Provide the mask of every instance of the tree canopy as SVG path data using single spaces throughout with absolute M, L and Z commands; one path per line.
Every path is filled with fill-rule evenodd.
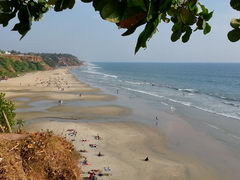
M 162 23 L 173 23 L 171 31 L 172 31 L 171 40 L 174 42 L 180 39 L 184 43 L 188 42 L 192 33 L 199 30 L 203 32 L 203 34 L 207 34 L 211 31 L 211 27 L 208 23 L 213 14 L 213 11 L 209 11 L 206 7 L 197 0 L 80 0 L 85 3 L 91 3 L 94 9 L 99 12 L 101 18 L 108 21 L 116 24 L 120 28 L 126 29 L 122 36 L 132 35 L 139 26 L 144 26 L 143 30 L 140 34 L 138 38 L 135 50 L 135 54 L 140 48 L 147 48 L 146 42 L 157 32 L 158 25 Z M 42 17 L 50 8 L 57 12 L 73 8 L 75 4 L 75 0 L 0 0 L 0 23 L 4 27 L 8 26 L 10 20 L 17 17 L 18 21 L 14 26 L 12 30 L 21 34 L 22 39 L 32 27 L 32 21 L 39 21 Z M 233 29 L 227 34 L 230 41 L 235 42 L 240 40 L 240 19 L 232 19 L 230 23 Z M 230 4 L 233 9 L 240 11 L 240 0 L 230 0 Z

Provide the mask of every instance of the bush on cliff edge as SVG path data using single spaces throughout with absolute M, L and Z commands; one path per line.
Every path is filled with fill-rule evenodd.
M 16 123 L 14 119 L 16 115 L 15 110 L 15 106 L 13 102 L 9 100 L 8 101 L 5 97 L 5 94 L 4 93 L 0 93 L 0 125 L 5 129 L 7 129 L 7 125 L 5 120 L 4 117 L 3 112 L 4 112 L 8 120 L 10 127 L 13 127 L 15 124 Z

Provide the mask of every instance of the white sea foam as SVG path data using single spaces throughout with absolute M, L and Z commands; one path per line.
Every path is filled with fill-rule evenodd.
M 180 91 L 191 93 L 198 92 L 194 89 L 187 88 L 185 89 L 177 89 Z
M 165 96 L 161 96 L 153 92 L 149 92 L 135 89 L 123 87 L 122 88 L 127 90 L 136 92 L 152 96 L 166 99 L 172 102 L 184 105 L 184 106 L 193 107 L 200 110 L 211 113 L 219 115 L 230 118 L 232 118 L 240 120 L 240 117 L 236 115 L 232 115 L 227 113 L 222 113 L 214 111 L 210 109 L 205 108 L 193 105 L 192 104 L 191 102 L 186 102 L 173 99 L 164 97 Z
M 118 76 L 109 74 L 102 73 L 97 71 L 91 70 L 93 71 L 89 70 L 85 70 L 87 71 L 81 71 L 84 72 L 91 74 L 101 75 L 105 77 L 118 78 Z
M 205 94 L 208 96 L 206 97 L 201 95 L 204 95 L 202 94 L 198 94 L 198 91 L 195 89 L 187 88 L 183 88 L 181 89 L 168 87 L 166 86 L 168 88 L 174 89 L 174 90 L 187 93 L 186 94 L 186 101 L 184 100 L 179 100 L 178 97 L 171 96 L 171 98 L 167 98 L 168 95 L 166 93 L 159 95 L 159 93 L 157 92 L 153 92 L 145 90 L 131 89 L 133 88 L 123 87 L 123 88 L 127 90 L 136 92 L 144 94 L 151 96 L 160 98 L 189 107 L 191 107 L 207 112 L 219 115 L 230 118 L 232 118 L 240 120 L 240 114 L 237 108 L 239 108 L 240 104 L 234 102 L 229 102 L 227 97 L 222 96 L 218 96 L 209 94 Z M 140 85 L 152 84 L 150 83 L 138 81 L 129 81 L 122 79 L 122 80 L 115 75 L 109 74 L 104 73 L 97 71 L 100 67 L 96 65 L 91 63 L 87 63 L 88 66 L 87 66 L 85 71 L 82 72 L 84 72 L 92 74 L 99 75 L 99 77 L 105 77 L 106 79 L 113 78 L 118 78 L 118 79 L 120 83 L 121 82 L 128 83 L 125 85 L 129 84 L 136 85 L 142 86 Z M 218 104 L 214 104 L 214 107 L 209 107 L 209 108 L 206 106 L 211 106 L 207 103 L 209 99 L 211 104 L 216 101 L 213 99 L 215 101 L 211 102 L 211 98 L 208 97 L 216 97 L 223 99 L 224 99 L 224 102 L 218 102 L 227 105 L 225 106 L 219 106 Z M 227 108 L 230 108 L 228 113 L 227 111 L 226 113 Z M 162 102 L 160 103 L 167 106 L 169 104 L 163 104 Z M 194 104 L 196 101 L 199 105 Z M 158 86 L 155 83 L 154 86 Z M 191 100 L 195 100 L 192 103 Z M 159 85 L 158 87 L 163 87 Z
M 187 106 L 191 106 L 192 104 L 193 103 L 181 101 L 169 98 L 168 100 L 173 102 L 181 104 Z
M 238 116 L 225 113 L 217 113 L 215 114 L 221 115 L 226 117 L 240 120 L 240 116 L 239 118 Z
M 134 89 L 123 87 L 122 88 L 127 90 L 136 92 L 149 95 L 152 96 L 162 98 L 164 98 L 164 96 L 161 96 L 153 92 L 150 92 L 139 90 Z
M 86 62 L 87 65 L 90 66 L 96 66 L 96 65 L 90 62 Z
M 128 81 L 124 81 L 127 83 L 135 85 L 143 85 L 147 83 L 142 82 L 138 82 Z
M 218 112 L 208 109 L 197 106 L 191 106 L 193 107 L 200 110 L 211 113 L 218 115 L 225 116 L 223 117 L 231 118 L 235 119 L 240 120 L 240 117 L 236 115 L 234 115 L 227 113 L 222 113 Z

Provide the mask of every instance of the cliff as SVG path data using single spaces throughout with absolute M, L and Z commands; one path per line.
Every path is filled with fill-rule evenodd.
M 19 73 L 28 72 L 40 70 L 47 70 L 63 66 L 77 66 L 82 65 L 82 62 L 78 60 L 78 58 L 72 55 L 68 54 L 45 53 L 27 53 L 23 54 L 19 52 L 18 53 L 0 54 L 0 78 L 3 77 L 13 77 L 18 75 Z
M 42 57 L 33 55 L 16 54 L 15 54 L 0 54 L 0 57 L 3 61 L 3 59 L 10 59 L 14 61 L 25 62 L 23 61 L 29 62 L 33 62 L 38 63 L 42 65 L 44 70 L 48 70 L 52 68 L 51 67 L 45 63 L 45 62 Z
M 45 63 L 41 57 L 35 56 L 17 55 L 5 55 L 1 54 L 0 57 L 0 76 L 1 80 L 3 77 L 14 77 L 18 75 L 19 74 L 27 72 L 42 70 L 47 70 L 51 69 L 51 67 Z
M 36 54 L 32 53 L 32 54 L 42 57 L 45 63 L 52 67 L 70 66 L 77 66 L 82 65 L 83 62 L 82 62 L 76 57 L 70 54 L 64 54 L 48 53 L 40 53 Z

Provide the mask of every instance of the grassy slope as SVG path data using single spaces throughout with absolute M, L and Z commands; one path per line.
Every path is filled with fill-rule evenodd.
M 30 53 L 25 55 L 21 54 L 14 54 L 8 55 L 0 54 L 0 77 L 6 76 L 9 77 L 14 77 L 22 73 L 34 71 L 45 70 L 62 66 L 78 66 L 82 64 L 82 62 L 78 60 L 78 58 L 74 56 L 69 54 L 40 53 L 38 54 Z
M 17 75 L 21 73 L 34 71 L 41 70 L 45 70 L 44 65 L 44 63 L 32 61 L 26 61 L 22 60 L 20 61 L 16 61 L 12 59 L 3 57 L 0 56 L 0 77 L 3 76 L 11 77 L 15 77 Z

